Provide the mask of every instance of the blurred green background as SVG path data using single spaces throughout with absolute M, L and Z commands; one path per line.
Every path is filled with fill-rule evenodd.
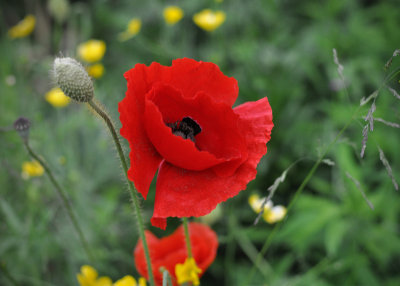
M 274 127 L 267 154 L 259 165 L 257 179 L 250 183 L 247 190 L 222 204 L 222 214 L 211 226 L 218 235 L 220 244 L 216 260 L 201 279 L 202 285 L 245 285 L 257 254 L 275 227 L 262 221 L 253 227 L 256 216 L 247 202 L 251 194 L 268 195 L 267 189 L 293 162 L 302 159 L 291 168 L 273 198 L 274 203 L 287 206 L 314 163 L 351 117 L 361 98 L 369 95 L 379 88 L 387 74 L 399 67 L 400 60 L 396 57 L 390 70 L 385 72 L 384 65 L 400 45 L 400 10 L 398 0 L 376 1 L 327 0 L 323 1 L 256 0 L 248 1 L 134 1 L 124 0 L 72 1 L 63 0 L 23 1 L 1 1 L 0 15 L 0 137 L 0 260 L 20 285 L 77 285 L 76 274 L 88 261 L 63 207 L 46 175 L 23 180 L 20 167 L 29 157 L 17 133 L 4 131 L 20 116 L 28 117 L 32 122 L 30 141 L 32 148 L 45 158 L 66 190 L 97 259 L 93 265 L 100 274 L 116 279 L 128 274 L 138 277 L 134 266 L 132 252 L 138 238 L 129 200 L 111 141 L 101 122 L 91 115 L 85 106 L 73 103 L 64 108 L 55 108 L 45 100 L 45 95 L 53 86 L 49 73 L 54 58 L 60 54 L 77 57 L 77 45 L 92 38 L 106 42 L 106 52 L 102 60 L 105 68 L 105 75 L 95 80 L 96 97 L 105 104 L 119 127 L 117 104 L 124 96 L 127 84 L 122 74 L 137 63 L 149 64 L 154 61 L 168 66 L 174 58 L 188 57 L 216 63 L 225 74 L 238 80 L 240 92 L 237 104 L 268 96 L 274 115 Z M 254 276 L 250 285 L 400 285 L 400 216 L 399 197 L 379 157 L 378 146 L 383 150 L 396 179 L 400 180 L 399 130 L 375 121 L 374 131 L 369 133 L 365 157 L 360 157 L 364 117 L 372 105 L 369 101 L 356 115 L 353 121 L 326 156 L 335 164 L 321 164 L 285 219 Z M 376 101 L 375 117 L 400 124 L 400 101 L 383 86 Z M 204 31 L 193 23 L 192 16 L 206 7 L 226 12 L 226 21 L 212 32 Z M 8 35 L 9 29 L 30 13 L 36 17 L 35 29 L 28 37 L 11 39 Z M 161 237 L 173 232 L 180 221 L 171 219 L 166 232 L 149 226 L 155 190 L 153 186 L 142 208 L 149 229 Z M 169 5 L 177 5 L 183 9 L 184 17 L 174 25 L 165 24 L 162 10 Z M 132 18 L 141 19 L 141 30 L 129 40 L 121 42 L 117 38 Z M 346 171 L 358 181 L 375 208 L 371 210 L 353 182 L 346 175 Z M 339 59 L 344 68 L 344 84 L 338 75 L 332 52 L 333 47 L 337 50 Z M 386 84 L 400 92 L 399 75 Z M 12 285 L 1 272 L 0 285 Z

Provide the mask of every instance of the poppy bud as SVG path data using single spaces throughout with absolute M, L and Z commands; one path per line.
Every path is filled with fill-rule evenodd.
M 24 141 L 27 141 L 29 136 L 29 130 L 31 123 L 27 118 L 23 117 L 19 117 L 14 123 L 13 125 L 15 130 L 16 130 Z
M 54 78 L 57 84 L 66 95 L 76 101 L 81 102 L 87 102 L 91 101 L 94 95 L 94 89 L 92 81 L 84 67 L 77 61 L 72 58 L 66 57 L 64 58 L 56 58 L 54 62 L 53 70 Z

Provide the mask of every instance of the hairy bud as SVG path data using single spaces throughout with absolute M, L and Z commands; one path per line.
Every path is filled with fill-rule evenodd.
M 13 125 L 15 130 L 16 130 L 24 141 L 27 141 L 29 136 L 29 129 L 31 125 L 31 123 L 28 118 L 23 117 L 19 117 L 14 123 Z
M 54 78 L 57 84 L 64 93 L 66 95 L 76 101 L 81 102 L 89 102 L 93 98 L 94 94 L 94 90 L 92 81 L 90 77 L 85 69 L 79 62 L 72 58 L 66 57 L 64 58 L 57 58 L 55 59 L 53 68 Z

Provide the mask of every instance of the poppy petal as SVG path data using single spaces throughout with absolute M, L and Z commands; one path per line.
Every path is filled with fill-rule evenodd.
M 147 230 L 145 234 L 147 240 L 151 258 L 153 271 L 157 285 L 161 285 L 162 281 L 162 274 L 158 271 L 161 266 L 167 269 L 175 282 L 175 268 L 176 264 L 184 262 L 187 257 L 187 253 L 183 227 L 180 226 L 169 236 L 159 239 Z M 192 253 L 198 267 L 202 269 L 201 276 L 214 260 L 216 256 L 216 252 L 218 247 L 218 240 L 215 232 L 205 225 L 198 223 L 191 222 L 189 225 L 189 233 L 192 249 Z M 135 265 L 138 271 L 144 277 L 148 278 L 147 269 L 142 242 L 140 239 L 134 250 Z
M 167 225 L 167 219 L 165 218 L 158 218 L 152 217 L 151 220 L 150 219 L 152 225 L 161 229 L 165 230 Z
M 224 75 L 216 64 L 208 62 L 198 62 L 192 59 L 185 58 L 173 60 L 171 70 L 171 78 L 163 82 L 170 85 L 181 91 L 185 97 L 193 97 L 200 91 L 205 92 L 217 102 L 222 102 L 232 106 L 236 100 L 238 95 L 238 87 L 236 79 Z
M 267 148 L 266 143 L 271 139 L 271 132 L 274 125 L 272 119 L 272 110 L 267 97 L 266 97 L 254 102 L 247 102 L 234 108 L 234 112 L 240 117 L 241 129 L 246 139 L 248 148 L 249 156 L 247 163 L 256 168 L 258 163 L 263 155 L 267 154 Z
M 246 103 L 235 108 L 234 111 L 240 118 L 240 127 L 247 142 L 248 159 L 239 166 L 233 175 L 229 176 L 219 176 L 214 170 L 210 169 L 199 171 L 191 171 L 182 169 L 172 165 L 165 161 L 160 166 L 157 180 L 155 201 L 153 218 L 158 219 L 172 216 L 179 217 L 201 216 L 206 214 L 213 210 L 217 204 L 230 198 L 237 195 L 240 191 L 245 189 L 248 182 L 254 179 L 257 173 L 256 169 L 257 165 L 261 158 L 267 151 L 266 143 L 269 141 L 271 131 L 273 126 L 272 119 L 272 112 L 267 97 L 255 102 Z
M 134 68 L 126 72 L 124 75 L 127 80 L 128 89 L 125 97 L 119 104 L 120 119 L 122 126 L 120 132 L 123 137 L 127 139 L 130 145 L 130 156 L 131 164 L 128 172 L 128 176 L 134 183 L 139 192 L 146 198 L 150 185 L 158 166 L 163 159 L 158 153 L 146 135 L 144 124 L 144 97 L 151 89 L 154 84 L 160 82 L 173 86 L 178 90 L 186 97 L 194 97 L 199 91 L 203 91 L 207 93 L 212 97 L 214 101 L 232 105 L 236 100 L 238 93 L 237 81 L 233 78 L 225 76 L 216 65 L 212 63 L 198 62 L 191 59 L 185 58 L 174 60 L 170 67 L 160 65 L 159 63 L 153 63 L 149 66 L 141 64 L 136 64 Z
M 163 121 L 162 115 L 155 104 L 151 101 L 147 99 L 146 104 L 145 115 L 146 119 L 145 124 L 148 136 L 150 140 L 159 153 L 165 158 L 165 160 L 177 166 L 190 170 L 203 170 L 224 161 L 224 159 L 218 159 L 212 154 L 206 151 L 202 151 L 198 150 L 192 141 L 173 134 L 171 130 Z
M 122 123 L 122 127 L 120 130 L 120 134 L 130 142 L 130 168 L 128 171 L 128 178 L 133 181 L 138 191 L 146 198 L 152 180 L 157 170 L 160 163 L 163 159 L 158 153 L 148 138 L 142 122 L 144 121 L 144 97 L 140 96 L 141 91 L 146 89 L 145 84 L 136 81 L 137 77 L 133 77 L 132 73 L 126 73 L 128 89 L 126 93 L 126 97 L 120 102 L 118 108 L 120 115 L 120 120 Z
M 145 101 L 145 124 L 148 136 L 160 155 L 173 165 L 189 170 L 203 170 L 223 162 L 239 159 L 243 162 L 247 158 L 247 154 L 245 142 L 238 130 L 237 126 L 238 116 L 234 114 L 231 108 L 225 104 L 218 104 L 212 101 L 209 96 L 199 92 L 196 97 L 188 99 L 183 97 L 181 93 L 169 86 L 159 84 L 154 86 L 152 90 L 147 94 Z M 196 144 L 192 141 L 173 134 L 171 128 L 166 125 L 176 122 L 180 122 L 184 117 L 189 117 L 200 125 L 201 131 L 194 139 Z M 218 116 L 210 116 L 210 114 L 215 114 Z
M 187 58 L 173 60 L 171 66 L 163 66 L 158 63 L 154 62 L 149 66 L 142 64 L 136 64 L 134 68 L 125 73 L 125 77 L 131 77 L 136 83 L 140 83 L 141 88 L 131 87 L 141 91 L 143 96 L 149 91 L 154 84 L 160 82 L 174 87 L 182 93 L 184 97 L 190 98 L 195 96 L 198 92 L 202 91 L 208 94 L 214 101 L 226 104 L 232 106 L 237 98 L 239 89 L 236 79 L 232 77 L 228 77 L 224 75 L 216 64 L 208 62 L 197 61 Z M 147 87 L 144 89 L 141 87 Z

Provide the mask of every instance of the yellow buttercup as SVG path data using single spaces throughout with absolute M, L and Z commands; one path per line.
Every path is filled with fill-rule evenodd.
M 101 60 L 103 57 L 105 53 L 106 49 L 106 45 L 104 41 L 91 39 L 89 41 L 82 43 L 78 46 L 77 52 L 79 57 L 84 61 L 90 63 L 96 62 Z
M 83 265 L 81 268 L 81 272 L 77 274 L 77 278 L 80 286 L 146 286 L 146 279 L 142 277 L 139 278 L 138 283 L 134 277 L 127 275 L 113 283 L 110 277 L 106 276 L 100 277 L 98 279 L 98 274 L 96 270 L 92 267 L 88 265 Z
M 128 40 L 133 37 L 137 35 L 140 31 L 142 23 L 140 19 L 138 18 L 134 18 L 130 20 L 125 31 L 118 34 L 118 40 L 120 41 L 124 41 Z
M 176 264 L 175 268 L 175 272 L 177 279 L 178 284 L 182 284 L 187 282 L 191 282 L 194 286 L 200 285 L 199 278 L 198 274 L 199 275 L 202 271 L 196 264 L 194 258 L 187 258 L 184 263 L 185 264 Z
M 81 273 L 77 274 L 77 278 L 80 286 L 112 286 L 112 281 L 110 277 L 105 276 L 98 278 L 98 274 L 96 270 L 92 267 L 88 265 L 83 265 L 81 268 Z
M 104 72 L 104 68 L 103 64 L 99 63 L 96 64 L 92 65 L 91 65 L 86 68 L 89 75 L 94 78 L 99 78 L 103 76 Z
M 16 25 L 9 29 L 8 33 L 9 37 L 14 38 L 20 38 L 25 37 L 31 34 L 35 28 L 36 20 L 35 16 L 31 15 L 28 15 Z
M 46 101 L 50 103 L 51 105 L 55 107 L 60 108 L 67 106 L 70 103 L 71 99 L 63 93 L 61 89 L 59 88 L 54 88 L 47 92 L 45 96 Z
M 264 211 L 262 215 L 263 218 L 267 223 L 272 224 L 277 222 L 281 220 L 286 216 L 287 210 L 284 206 L 280 205 L 274 206 L 272 202 L 270 200 L 265 203 L 263 210 L 265 210 Z M 254 212 L 259 213 L 262 211 L 262 207 L 264 199 L 260 199 L 258 195 L 254 194 L 249 197 L 248 201 L 251 207 L 254 211 Z
M 198 13 L 193 16 L 193 20 L 197 26 L 207 31 L 212 31 L 216 29 L 221 25 L 223 24 L 226 18 L 225 12 L 221 11 L 213 11 L 209 9 L 205 9 Z
M 163 16 L 165 20 L 166 23 L 170 25 L 174 25 L 175 24 L 181 20 L 184 14 L 182 9 L 180 7 L 176 6 L 167 6 L 163 11 Z
M 35 161 L 27 161 L 22 164 L 22 178 L 27 179 L 31 177 L 33 177 L 42 176 L 44 172 L 44 168 L 43 167 L 39 162 Z

